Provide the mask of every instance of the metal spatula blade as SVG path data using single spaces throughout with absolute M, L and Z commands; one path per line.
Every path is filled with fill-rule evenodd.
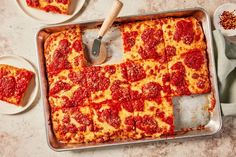
M 99 56 L 101 43 L 102 37 L 101 36 L 99 37 L 98 38 L 94 40 L 92 48 L 92 55 L 96 57 Z
M 118 15 L 123 5 L 123 3 L 118 0 L 115 0 L 112 8 L 110 13 L 105 19 L 100 29 L 98 34 L 98 38 L 95 39 L 93 43 L 92 50 L 92 59 L 93 57 L 94 62 L 99 63 L 103 63 L 106 59 L 107 53 L 104 52 L 107 52 L 103 50 L 103 52 L 101 55 L 101 45 L 103 45 L 102 42 L 102 38 L 113 23 L 115 19 Z M 96 59 L 99 61 L 95 61 Z

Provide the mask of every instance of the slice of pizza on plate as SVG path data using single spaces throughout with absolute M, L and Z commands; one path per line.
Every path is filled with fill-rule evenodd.
M 0 100 L 5 101 L 12 104 L 19 106 L 23 105 L 25 104 L 21 104 L 23 100 L 24 96 L 31 81 L 34 75 L 34 73 L 28 70 L 21 68 L 19 68 L 12 66 L 4 64 L 1 64 L 0 67 Z
M 50 12 L 62 14 L 69 14 L 69 9 L 71 2 L 71 0 L 26 0 L 27 5 L 30 7 L 46 11 L 46 12 Z

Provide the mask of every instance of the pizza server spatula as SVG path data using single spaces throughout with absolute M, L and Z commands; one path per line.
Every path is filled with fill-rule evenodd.
M 98 33 L 98 37 L 94 40 L 92 48 L 92 52 L 90 56 L 90 60 L 92 63 L 93 64 L 101 64 L 105 61 L 107 57 L 107 53 L 106 48 L 103 42 L 102 43 L 102 39 L 105 34 L 113 23 L 115 19 L 118 15 L 123 5 L 123 3 L 118 0 L 114 0 L 114 2 L 111 10 L 107 17 L 105 19 Z

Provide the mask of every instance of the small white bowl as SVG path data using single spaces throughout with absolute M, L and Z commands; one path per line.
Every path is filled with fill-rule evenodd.
M 235 11 L 235 15 L 236 13 L 236 4 L 234 3 L 226 3 L 222 5 L 217 8 L 214 13 L 213 22 L 216 29 L 220 30 L 223 35 L 230 39 L 235 41 L 236 43 L 236 29 L 234 30 L 230 29 L 232 30 L 227 30 L 223 28 L 220 24 L 220 17 L 224 11 L 228 11 L 231 12 Z

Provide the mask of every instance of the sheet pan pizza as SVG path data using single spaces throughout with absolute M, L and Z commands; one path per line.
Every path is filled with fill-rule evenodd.
M 203 32 L 200 24 L 194 17 L 188 18 L 165 18 L 156 20 L 127 23 L 120 26 L 122 36 L 124 57 L 122 63 L 118 64 L 101 66 L 88 66 L 86 63 L 82 45 L 81 31 L 79 27 L 51 34 L 45 42 L 44 49 L 49 88 L 48 98 L 51 109 L 51 117 L 54 133 L 58 140 L 63 143 L 100 143 L 113 141 L 130 140 L 136 140 L 144 138 L 156 138 L 174 135 L 174 120 L 172 98 L 178 96 L 197 94 L 202 94 L 210 92 L 211 88 L 208 69 L 208 61 L 206 53 L 206 45 Z

